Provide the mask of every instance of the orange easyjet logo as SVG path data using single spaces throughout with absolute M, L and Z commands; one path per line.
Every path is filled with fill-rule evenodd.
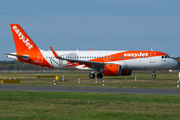
M 13 26 L 13 30 L 15 30 L 15 31 L 19 37 L 19 40 L 22 40 L 23 42 L 28 48 L 30 51 L 33 47 L 33 45 L 31 45 L 28 38 L 24 38 L 26 37 L 21 33 L 23 32 L 19 32 L 21 31 L 16 27 L 18 26 Z
M 124 56 L 127 57 L 148 57 L 148 53 L 144 53 L 140 52 L 138 53 L 125 53 Z

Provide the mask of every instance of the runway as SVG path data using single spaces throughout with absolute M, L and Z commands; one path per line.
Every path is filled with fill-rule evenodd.
M 180 95 L 180 89 L 164 89 L 146 88 L 119 88 L 101 87 L 81 87 L 63 86 L 39 86 L 21 85 L 0 85 L 0 91 L 12 90 L 13 91 L 32 91 L 49 92 L 76 92 L 93 93 L 100 93 L 117 94 L 133 94 L 150 95 Z

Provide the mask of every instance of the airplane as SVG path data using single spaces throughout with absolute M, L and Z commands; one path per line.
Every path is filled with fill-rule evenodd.
M 90 49 L 86 51 L 78 51 L 80 50 L 72 51 L 54 51 L 52 47 L 50 47 L 51 51 L 46 51 L 39 49 L 36 45 L 21 27 L 19 24 L 10 24 L 15 45 L 16 49 L 16 53 L 10 53 L 6 54 L 8 58 L 19 60 L 19 61 L 41 66 L 44 67 L 59 69 L 71 69 L 90 70 L 89 78 L 94 80 L 95 76 L 95 72 L 98 72 L 97 77 L 98 78 L 103 78 L 103 76 L 129 76 L 132 74 L 132 70 L 152 70 L 152 77 L 156 79 L 155 70 L 159 69 L 163 69 L 170 68 L 177 65 L 177 61 L 172 58 L 167 54 L 162 52 L 150 50 L 148 51 L 134 51 L 130 50 L 122 51 L 93 51 Z

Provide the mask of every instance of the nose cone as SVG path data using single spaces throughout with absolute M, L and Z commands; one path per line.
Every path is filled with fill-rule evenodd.
M 172 67 L 176 66 L 178 63 L 175 59 L 172 59 L 170 63 Z

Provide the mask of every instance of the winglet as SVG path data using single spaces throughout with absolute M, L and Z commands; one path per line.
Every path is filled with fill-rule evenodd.
M 60 58 L 59 57 L 55 51 L 54 51 L 52 47 L 49 48 L 51 49 L 53 53 L 56 58 Z

